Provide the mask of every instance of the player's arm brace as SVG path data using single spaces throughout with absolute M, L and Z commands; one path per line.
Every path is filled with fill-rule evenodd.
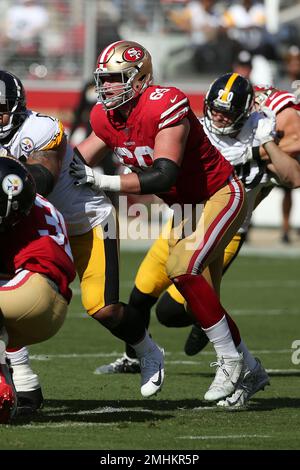
M 66 143 L 67 145 L 66 137 L 64 137 L 60 144 L 56 148 L 49 150 L 42 150 L 33 152 L 27 160 L 25 165 L 32 175 L 36 184 L 37 192 L 43 196 L 47 196 L 52 191 L 61 171 L 62 161 L 64 155 L 66 151 Z

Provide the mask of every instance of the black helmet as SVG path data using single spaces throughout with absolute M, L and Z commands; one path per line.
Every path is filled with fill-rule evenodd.
M 26 117 L 26 101 L 24 88 L 19 78 L 6 71 L 0 70 L 0 113 L 10 114 L 8 125 L 0 125 L 0 140 L 8 136 L 12 131 L 20 126 L 24 121 Z
M 35 200 L 36 190 L 34 179 L 22 163 L 13 157 L 4 156 L 0 158 L 0 231 L 4 230 L 6 227 L 14 225 L 25 215 L 29 213 Z
M 204 109 L 205 123 L 208 129 L 212 132 L 216 134 L 228 135 L 239 131 L 250 114 L 253 104 L 254 93 L 253 88 L 249 80 L 236 73 L 229 73 L 223 75 L 212 83 L 209 89 L 205 99 Z M 218 127 L 213 123 L 211 111 L 213 110 L 222 113 L 232 119 L 232 121 L 227 127 Z

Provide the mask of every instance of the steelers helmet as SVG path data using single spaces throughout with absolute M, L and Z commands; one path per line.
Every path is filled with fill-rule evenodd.
M 96 91 L 98 95 L 98 99 L 102 104 L 105 110 L 110 110 L 115 109 L 143 93 L 150 84 L 153 78 L 152 62 L 150 53 L 141 45 L 132 41 L 121 40 L 113 43 L 106 47 L 100 54 L 97 60 L 97 67 L 94 74 L 96 85 Z
M 26 102 L 25 91 L 20 79 L 11 73 L 0 69 L 0 114 L 9 114 L 9 119 L 8 123 L 4 125 L 0 123 L 0 139 L 4 139 L 6 137 L 22 124 L 26 117 Z
M 4 230 L 8 227 L 12 226 L 18 223 L 22 217 L 30 213 L 36 195 L 36 189 L 34 180 L 29 172 L 21 162 L 14 158 L 9 156 L 2 156 L 0 159 L 0 231 Z
M 212 133 L 224 135 L 232 134 L 239 131 L 250 114 L 253 106 L 254 93 L 253 88 L 249 80 L 236 73 L 227 73 L 215 80 L 211 85 L 207 93 L 204 104 L 204 111 L 205 123 L 207 127 Z M 223 127 L 219 127 L 213 123 L 212 110 L 221 113 L 230 118 L 231 122 L 227 125 Z

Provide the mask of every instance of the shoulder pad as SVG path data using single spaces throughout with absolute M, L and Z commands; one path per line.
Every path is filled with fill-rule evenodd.
M 24 154 L 29 156 L 33 151 L 42 150 L 48 150 L 57 147 L 61 142 L 64 136 L 64 129 L 62 123 L 56 118 L 33 112 L 31 113 L 24 123 L 20 131 L 19 138 L 19 144 Z
M 151 108 L 154 112 L 155 116 L 158 121 L 158 129 L 161 129 L 180 121 L 187 115 L 190 109 L 189 101 L 186 95 L 180 90 L 174 87 L 165 88 L 160 86 L 152 86 L 149 90 L 148 99 L 152 104 Z

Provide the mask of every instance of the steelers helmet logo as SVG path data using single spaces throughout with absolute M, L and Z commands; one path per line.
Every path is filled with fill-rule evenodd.
M 137 47 L 129 47 L 124 51 L 123 56 L 124 60 L 128 62 L 134 62 L 140 60 L 144 57 L 144 52 L 141 48 Z
M 34 143 L 33 142 L 29 137 L 24 137 L 26 138 L 23 138 L 20 144 L 21 148 L 25 153 L 29 153 L 33 151 L 34 147 Z
M 3 179 L 2 184 L 2 188 L 5 194 L 9 195 L 10 193 L 14 196 L 16 196 L 20 194 L 23 188 L 23 183 L 21 178 L 17 175 L 13 174 L 9 174 Z

